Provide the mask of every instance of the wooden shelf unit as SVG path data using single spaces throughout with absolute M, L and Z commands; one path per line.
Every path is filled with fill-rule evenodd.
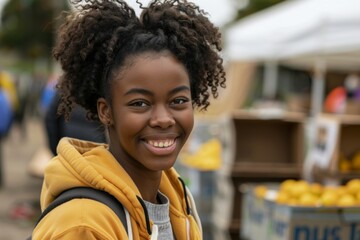
M 301 179 L 302 164 L 304 157 L 304 125 L 305 115 L 296 113 L 277 113 L 253 111 L 241 110 L 235 110 L 232 116 L 234 122 L 236 141 L 234 154 L 235 158 L 231 173 L 231 177 L 235 191 L 233 214 L 229 228 L 229 232 L 232 239 L 240 239 L 241 213 L 241 208 L 242 194 L 239 189 L 242 184 L 247 183 L 276 182 L 280 182 L 286 179 Z
M 360 178 L 360 171 L 353 170 L 346 173 L 339 171 L 339 164 L 340 154 L 343 154 L 346 158 L 351 159 L 356 152 L 360 151 L 360 115 L 334 114 L 327 114 L 323 113 L 318 116 L 316 120 L 320 126 L 322 122 L 331 120 L 329 121 L 333 122 L 337 126 L 338 132 L 336 136 L 334 148 L 331 151 L 331 156 L 329 160 L 329 166 L 323 169 L 317 168 L 317 171 L 315 175 L 316 180 L 321 181 L 326 178 L 334 179 L 340 183 L 344 183 L 351 179 L 356 178 Z M 311 151 L 314 147 L 312 145 Z M 321 128 L 318 125 L 317 128 Z

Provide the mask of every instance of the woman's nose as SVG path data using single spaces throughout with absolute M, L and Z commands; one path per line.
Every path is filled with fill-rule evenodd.
M 164 106 L 156 106 L 158 107 L 154 107 L 152 112 L 150 122 L 150 126 L 153 127 L 167 128 L 175 124 L 175 120 L 170 111 Z

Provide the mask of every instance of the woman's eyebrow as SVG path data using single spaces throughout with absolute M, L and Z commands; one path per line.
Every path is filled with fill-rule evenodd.
M 133 88 L 131 89 L 124 94 L 124 96 L 134 94 L 140 94 L 152 96 L 155 95 L 152 92 L 146 89 L 140 88 Z
M 190 88 L 188 86 L 184 85 L 182 86 L 180 86 L 173 89 L 169 92 L 169 94 L 173 94 L 183 91 L 189 91 L 190 93 Z
M 134 94 L 141 94 L 150 96 L 154 96 L 154 93 L 146 89 L 140 88 L 133 88 L 126 92 L 125 92 L 124 96 Z M 173 89 L 169 92 L 170 95 L 183 91 L 189 91 L 190 93 L 190 88 L 188 86 L 182 85 L 184 86 L 179 86 Z

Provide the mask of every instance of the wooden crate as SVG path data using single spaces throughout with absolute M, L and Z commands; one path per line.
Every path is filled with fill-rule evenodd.
M 304 116 L 301 114 L 285 114 L 273 116 L 265 116 L 255 112 L 243 111 L 235 111 L 233 117 L 236 134 L 235 157 L 235 164 L 241 163 L 248 165 L 255 164 L 256 168 L 264 164 L 268 170 L 275 162 L 274 169 L 278 169 L 279 165 L 288 166 L 293 166 L 297 167 L 301 165 L 304 157 Z

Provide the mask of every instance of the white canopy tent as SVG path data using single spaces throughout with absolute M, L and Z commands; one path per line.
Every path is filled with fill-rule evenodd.
M 236 59 L 247 60 L 283 60 L 306 66 L 320 58 L 326 61 L 328 67 L 343 69 L 351 69 L 360 67 L 360 0 L 289 0 L 244 19 L 227 30 L 226 35 L 226 57 L 230 60 Z
M 242 20 L 228 29 L 225 35 L 225 58 L 229 61 L 252 61 L 268 63 L 268 69 L 265 89 L 273 90 L 275 85 L 274 80 L 277 76 L 274 70 L 275 63 L 281 63 L 287 65 L 294 65 L 301 68 L 314 70 L 312 109 L 313 114 L 320 112 L 322 107 L 324 80 L 324 72 L 328 69 L 333 69 L 347 71 L 360 70 L 360 0 L 288 0 Z

